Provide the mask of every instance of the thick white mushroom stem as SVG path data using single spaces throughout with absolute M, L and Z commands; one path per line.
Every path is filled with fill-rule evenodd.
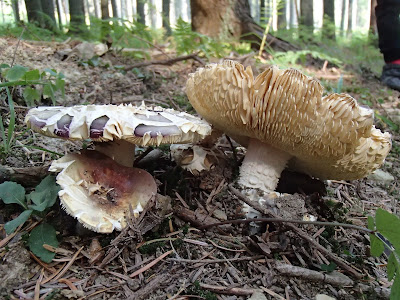
M 95 148 L 97 151 L 102 153 L 113 159 L 114 161 L 123 166 L 129 167 L 133 167 L 135 156 L 135 144 L 128 142 L 124 140 L 113 140 L 115 141 L 108 142 L 96 143 Z
M 238 183 L 246 188 L 258 189 L 266 193 L 275 191 L 277 185 L 281 174 L 283 170 L 292 156 L 289 154 L 283 151 L 261 142 L 257 139 L 251 139 L 249 143 L 245 157 L 240 169 L 240 175 Z

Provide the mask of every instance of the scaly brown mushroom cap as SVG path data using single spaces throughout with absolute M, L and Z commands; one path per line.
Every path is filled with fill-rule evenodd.
M 362 178 L 379 167 L 383 162 L 391 147 L 390 133 L 383 133 L 373 126 L 373 111 L 358 105 L 356 100 L 345 94 L 333 94 L 322 97 L 323 89 L 319 82 L 293 69 L 283 70 L 271 66 L 255 78 L 250 67 L 244 68 L 241 64 L 231 61 L 226 61 L 221 64 L 212 64 L 200 69 L 190 76 L 187 82 L 186 91 L 191 103 L 198 113 L 217 128 L 229 134 L 243 144 L 252 144 L 255 138 L 278 154 L 282 154 L 283 169 L 288 160 L 292 157 L 290 165 L 295 169 L 322 179 L 344 179 L 348 180 Z M 242 174 L 251 176 L 254 169 Z M 256 156 L 262 155 L 260 151 Z

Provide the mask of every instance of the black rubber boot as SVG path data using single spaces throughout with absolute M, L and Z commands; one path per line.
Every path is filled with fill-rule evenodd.
M 381 79 L 382 83 L 393 89 L 400 91 L 400 65 L 398 64 L 386 64 L 383 68 Z

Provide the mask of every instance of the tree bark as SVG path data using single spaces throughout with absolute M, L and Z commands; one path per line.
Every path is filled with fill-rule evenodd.
M 341 35 L 343 35 L 345 31 L 344 27 L 346 14 L 346 0 L 342 0 L 342 5 L 341 16 L 341 20 L 340 27 Z
M 40 0 L 25 0 L 25 4 L 29 23 L 35 24 L 41 27 L 43 26 L 42 9 Z
M 377 4 L 377 0 L 371 0 L 371 4 L 370 19 L 369 29 L 369 33 L 373 35 L 377 35 L 377 28 L 376 19 L 375 8 Z
M 323 3 L 324 8 L 323 9 L 324 15 L 322 33 L 323 37 L 330 39 L 335 40 L 335 29 L 334 6 L 334 1 L 330 0 L 324 0 Z
M 126 0 L 121 0 L 120 3 L 120 9 L 121 7 L 120 11 L 121 15 L 120 17 L 123 19 L 127 18 L 127 5 Z
M 83 0 L 70 0 L 68 1 L 69 5 L 70 21 L 70 26 L 69 33 L 74 34 L 82 34 L 86 29 L 84 5 Z
M 101 0 L 101 19 L 104 20 L 108 19 L 110 18 L 108 4 L 108 0 Z
M 349 0 L 348 7 L 348 20 L 347 35 L 350 36 L 352 32 L 353 24 L 353 0 Z
M 251 16 L 249 4 L 247 0 L 221 0 L 217 1 L 209 0 L 191 0 L 191 6 L 192 28 L 193 30 L 211 37 L 224 39 L 232 37 L 237 39 L 241 39 L 246 41 L 250 41 L 254 49 L 259 49 L 264 32 L 264 29 L 254 22 Z M 266 38 L 266 43 L 274 49 L 282 51 L 294 50 L 298 48 L 283 40 L 268 34 Z
M 146 24 L 145 19 L 145 8 L 144 10 L 145 2 L 142 0 L 136 0 L 137 14 L 137 21 L 145 25 Z
M 278 29 L 286 29 L 287 25 L 286 14 L 286 9 L 287 7 L 286 0 L 281 0 L 278 5 Z
M 314 19 L 313 18 L 313 0 L 301 0 L 300 3 L 300 14 L 299 27 L 299 38 L 302 40 L 309 40 L 312 38 L 313 32 Z
M 150 0 L 149 8 L 149 12 L 150 16 L 151 26 L 152 28 L 156 28 L 157 16 L 156 4 L 155 0 Z
M 43 19 L 43 24 L 44 28 L 54 31 L 56 28 L 55 9 L 53 0 L 41 0 L 41 4 L 42 10 L 45 15 L 45 17 Z
M 97 19 L 100 19 L 101 17 L 99 13 L 100 11 L 98 0 L 93 0 L 94 8 L 95 15 Z
M 313 17 L 313 0 L 301 0 L 300 3 L 300 25 L 303 25 L 311 29 L 313 29 L 314 22 Z
M 162 3 L 162 23 L 164 29 L 165 27 L 167 36 L 171 35 L 170 18 L 170 0 L 163 0 Z
M 61 9 L 61 4 L 60 6 L 59 0 L 55 0 L 56 2 L 56 6 L 58 18 L 58 26 L 61 31 L 63 29 Z
M 118 9 L 117 5 L 116 0 L 111 0 L 112 9 L 113 17 L 114 18 L 119 18 Z
M 20 19 L 19 6 L 18 0 L 12 0 L 12 6 L 14 17 L 15 23 L 18 24 L 20 23 Z
M 294 0 L 290 0 L 290 4 L 288 5 L 290 5 L 289 9 L 290 15 L 289 20 L 290 28 L 294 28 L 295 26 L 296 13 Z

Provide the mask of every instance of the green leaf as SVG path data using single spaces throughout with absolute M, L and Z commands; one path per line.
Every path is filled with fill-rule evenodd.
M 8 81 L 16 81 L 24 76 L 25 73 L 27 72 L 28 68 L 22 66 L 16 65 L 7 71 L 5 77 Z
M 368 216 L 367 221 L 367 228 L 370 230 L 375 230 L 375 222 L 372 216 Z
M 27 208 L 26 204 L 25 195 L 25 188 L 19 184 L 18 184 L 14 182 L 8 181 L 1 184 L 0 185 L 0 197 L 3 201 L 4 203 L 9 204 L 18 204 L 22 206 L 22 207 L 26 209 Z
M 389 281 L 393 279 L 396 273 L 398 267 L 398 263 L 395 256 L 393 252 L 392 251 L 388 259 L 387 269 L 387 273 L 388 279 Z
M 26 222 L 32 213 L 34 211 L 30 210 L 25 210 L 16 218 L 15 219 L 4 224 L 4 228 L 7 234 L 11 234 L 12 233 L 22 224 Z
M 48 73 L 52 76 L 57 76 L 57 71 L 54 69 L 47 68 L 43 70 Z
M 53 99 L 55 98 L 53 89 L 52 84 L 49 83 L 49 84 L 44 85 L 43 88 L 43 94 L 44 98 L 49 98 Z
M 321 270 L 325 271 L 329 273 L 335 270 L 337 266 L 335 263 L 331 262 L 329 265 L 325 264 L 321 264 Z
M 43 211 L 47 208 L 53 206 L 57 199 L 58 194 L 60 187 L 56 183 L 54 176 L 49 175 L 44 178 L 34 191 L 29 194 L 28 197 L 35 205 L 30 205 L 29 208 L 38 211 Z
M 373 256 L 378 257 L 383 254 L 384 248 L 384 243 L 377 237 L 373 234 L 370 234 L 371 254 Z
M 9 68 L 11 67 L 7 64 L 3 64 L 5 63 L 1 64 L 0 65 L 0 69 L 5 68 Z
M 24 79 L 27 81 L 36 81 L 41 79 L 40 73 L 38 69 L 33 69 L 35 70 L 27 71 L 24 75 Z
M 385 210 L 379 208 L 376 213 L 376 227 L 379 232 L 393 245 L 396 250 L 400 250 L 400 219 L 396 215 L 392 214 Z
M 43 223 L 33 229 L 29 237 L 28 241 L 28 245 L 31 251 L 43 261 L 43 262 L 50 263 L 54 257 L 55 253 L 49 251 L 43 247 L 44 243 L 50 245 L 54 247 L 58 247 L 58 241 L 56 235 L 56 231 L 53 226 Z
M 391 288 L 390 300 L 399 300 L 400 298 L 400 276 L 396 276 L 396 277 Z
M 40 94 L 38 90 L 34 88 L 28 87 L 26 87 L 23 93 L 23 97 L 24 97 L 26 103 L 31 106 L 34 106 L 35 101 L 39 102 L 40 100 Z

